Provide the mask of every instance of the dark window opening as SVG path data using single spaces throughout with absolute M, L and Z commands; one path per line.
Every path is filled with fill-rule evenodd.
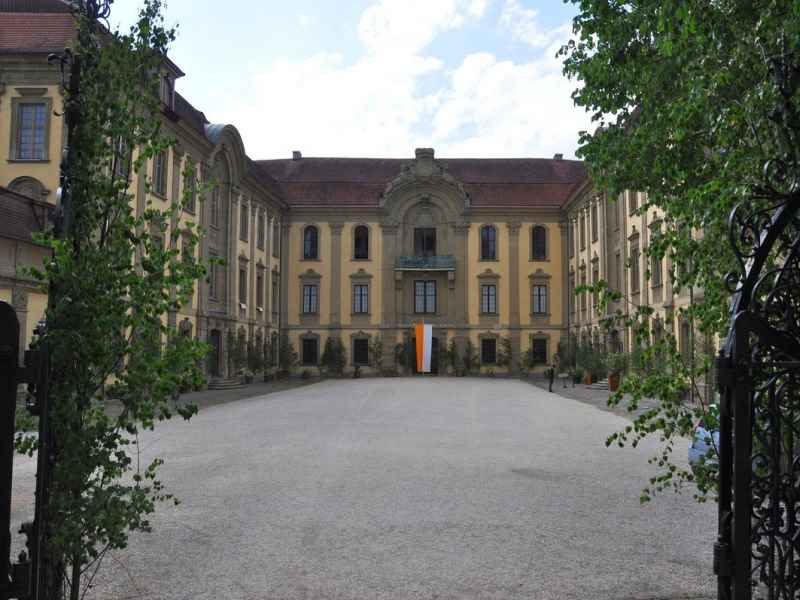
M 358 260 L 367 260 L 369 257 L 369 229 L 365 226 L 359 226 L 355 228 L 354 237 L 354 258 Z
M 318 259 L 318 240 L 319 236 L 317 228 L 313 226 L 309 226 L 304 230 L 303 249 L 303 259 L 310 260 Z
M 532 355 L 534 364 L 545 364 L 548 362 L 547 351 L 547 340 L 542 338 L 536 338 L 532 340 Z
M 481 260 L 496 260 L 497 256 L 496 248 L 497 246 L 497 233 L 495 227 L 491 226 L 486 226 L 481 229 Z
M 532 258 L 535 260 L 545 260 L 547 253 L 546 229 L 542 226 L 535 226 L 532 231 Z
M 369 346 L 368 339 L 364 338 L 353 339 L 353 365 L 366 366 L 369 364 Z
M 496 339 L 483 339 L 481 342 L 481 363 L 489 365 L 496 364 Z
M 318 361 L 318 344 L 316 338 L 304 338 L 302 341 L 302 365 L 308 366 L 317 365 Z
M 436 228 L 415 228 L 414 233 L 414 251 L 416 256 L 432 256 L 436 255 Z

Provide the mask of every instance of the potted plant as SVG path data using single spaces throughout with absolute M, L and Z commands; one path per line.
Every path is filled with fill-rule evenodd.
M 612 353 L 607 356 L 606 361 L 606 365 L 608 372 L 609 390 L 613 392 L 618 389 L 621 381 L 622 374 L 626 367 L 626 356 L 622 353 Z

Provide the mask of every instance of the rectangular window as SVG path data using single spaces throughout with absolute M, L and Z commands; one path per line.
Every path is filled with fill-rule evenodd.
M 639 277 L 640 273 L 639 266 L 639 262 L 640 258 L 639 254 L 638 243 L 632 243 L 630 251 L 630 263 L 631 285 L 630 289 L 632 293 L 638 293 L 640 284 Z
M 256 281 L 256 303 L 257 307 L 263 309 L 264 305 L 264 278 L 262 274 L 258 274 Z
M 242 203 L 240 211 L 240 240 L 244 241 L 248 241 L 249 219 L 249 207 Z
M 261 249 L 265 248 L 265 218 L 263 213 L 259 213 L 257 221 L 257 247 Z
M 491 365 L 496 364 L 497 353 L 496 350 L 496 339 L 491 338 L 481 339 L 481 363 L 485 365 Z
M 357 338 L 353 340 L 353 357 L 352 362 L 354 366 L 369 366 L 369 341 L 365 338 Z
M 636 191 L 628 191 L 629 199 L 629 214 L 634 214 L 638 207 L 638 199 Z
M 587 308 L 587 296 L 586 292 L 581 292 L 580 301 L 580 307 L 582 312 L 585 312 Z M 587 282 L 586 279 L 586 273 L 582 272 L 580 279 L 580 285 L 585 286 Z
M 218 273 L 219 265 L 215 262 L 218 257 L 214 252 L 210 252 L 210 260 L 209 277 L 208 281 L 209 285 L 209 294 L 210 298 L 216 300 L 218 291 Z
M 365 314 L 369 313 L 369 288 L 368 284 L 357 284 L 353 286 L 353 308 L 352 312 L 355 314 Z
M 547 364 L 548 360 L 547 347 L 547 339 L 543 338 L 532 338 L 532 356 L 534 364 Z
M 305 366 L 310 366 L 317 365 L 318 361 L 318 343 L 316 338 L 303 338 L 302 343 L 302 364 Z
M 419 314 L 426 313 L 431 314 L 436 312 L 436 281 L 415 281 L 415 313 Z
M 533 314 L 543 315 L 547 313 L 547 285 L 534 285 L 532 292 L 533 296 L 532 299 L 532 310 Z
M 615 255 L 615 289 L 620 292 L 622 291 L 622 285 L 623 269 L 622 264 L 621 255 L 618 251 Z
M 591 211 L 591 227 L 592 241 L 598 241 L 598 205 L 596 201 L 592 206 Z
M 185 210 L 189 212 L 194 213 L 196 209 L 197 183 L 194 171 L 194 166 L 190 164 L 187 168 L 189 172 L 186 174 L 184 183 L 186 196 L 185 201 L 186 203 Z
M 217 226 L 219 225 L 219 217 L 220 195 L 220 189 L 219 185 L 215 185 L 212 191 L 211 196 L 210 219 L 212 225 Z
M 279 258 L 280 248 L 279 225 L 277 221 L 273 219 L 272 230 L 272 254 L 274 258 Z
M 597 284 L 599 280 L 599 266 L 596 261 L 593 265 L 592 276 L 592 285 Z M 596 309 L 599 303 L 599 295 L 596 290 L 593 294 L 593 307 Z
M 319 310 L 318 301 L 318 286 L 314 284 L 309 285 L 303 285 L 303 314 L 317 314 Z
M 651 282 L 653 287 L 661 286 L 662 282 L 662 259 L 654 256 L 651 260 L 652 260 L 651 271 Z
M 165 197 L 166 195 L 167 179 L 167 155 L 166 151 L 161 151 L 156 154 L 153 160 L 153 191 L 160 196 Z
M 574 230 L 574 222 L 570 221 L 567 228 L 568 244 L 568 255 L 571 259 L 574 255 L 574 245 L 575 241 Z
M 432 256 L 436 255 L 436 228 L 415 228 L 414 233 L 414 246 L 415 256 Z
M 129 148 L 125 140 L 121 136 L 114 141 L 114 167 L 113 172 L 115 176 L 128 181 L 130 171 L 132 155 Z
M 569 308 L 571 313 L 575 314 L 575 282 L 573 274 L 569 274 L 569 288 L 568 292 L 569 300 Z
M 45 160 L 47 156 L 46 142 L 47 112 L 47 103 L 32 103 L 26 102 L 18 104 L 18 123 L 16 141 L 16 152 L 14 158 L 18 160 Z
M 272 284 L 271 303 L 271 310 L 274 318 L 277 316 L 279 309 L 279 302 L 278 298 L 279 290 L 279 286 L 277 278 L 273 278 Z
M 246 269 L 240 268 L 239 273 L 239 299 L 240 303 L 246 305 L 247 303 L 247 273 Z
M 585 224 L 585 218 L 582 210 L 581 212 L 579 224 L 580 230 L 580 249 L 584 249 L 586 245 Z
M 497 288 L 495 284 L 483 284 L 481 287 L 481 314 L 497 314 Z

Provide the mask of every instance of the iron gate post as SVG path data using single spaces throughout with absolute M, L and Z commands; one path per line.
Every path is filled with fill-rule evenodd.
M 10 519 L 13 467 L 17 376 L 19 362 L 19 323 L 15 312 L 9 304 L 0 301 L 0 600 L 7 600 L 11 595 L 10 552 L 11 542 Z

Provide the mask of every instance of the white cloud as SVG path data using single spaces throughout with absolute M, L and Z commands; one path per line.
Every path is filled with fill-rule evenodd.
M 564 28 L 553 30 L 542 29 L 538 21 L 538 10 L 524 8 L 518 0 L 506 0 L 500 16 L 500 24 L 509 30 L 514 40 L 527 44 L 535 48 L 547 47 Z
M 589 117 L 574 107 L 570 96 L 573 85 L 561 75 L 559 63 L 549 57 L 523 64 L 497 60 L 492 54 L 476 53 L 466 57 L 461 66 L 449 75 L 449 88 L 443 95 L 433 119 L 433 142 L 436 147 L 447 148 L 449 155 L 469 157 L 494 156 L 529 156 L 548 157 L 559 151 L 570 157 L 575 149 L 578 130 L 589 127 Z
M 443 63 L 425 50 L 440 33 L 456 29 L 484 14 L 489 0 L 380 0 L 363 12 L 358 31 L 366 53 L 350 63 L 337 53 L 321 53 L 304 60 L 279 59 L 265 66 L 260 64 L 246 94 L 231 94 L 222 104 L 226 114 L 217 115 L 240 126 L 249 154 L 255 158 L 289 157 L 291 150 L 299 149 L 307 156 L 411 156 L 415 147 L 434 146 L 439 156 L 549 156 L 556 152 L 573 154 L 579 129 L 588 127 L 588 119 L 574 108 L 570 96 L 573 85 L 562 76 L 560 62 L 554 57 L 562 27 L 546 34 L 551 43 L 538 57 L 524 64 L 501 60 L 486 52 L 469 54 L 456 69 L 445 73 Z

